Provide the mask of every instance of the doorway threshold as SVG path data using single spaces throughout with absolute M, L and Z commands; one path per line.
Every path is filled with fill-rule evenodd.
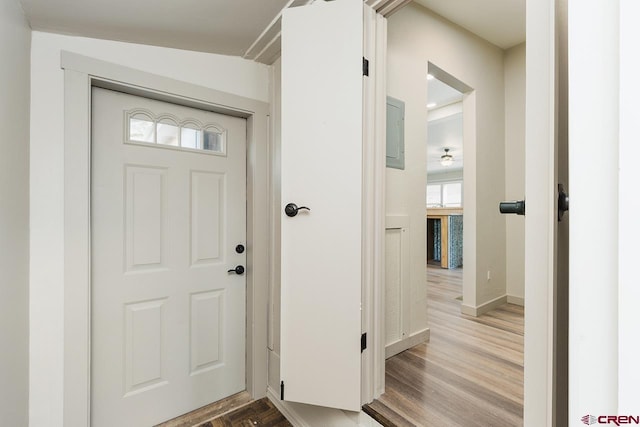
M 363 412 L 364 412 L 384 427 L 417 427 L 407 420 L 401 415 L 378 400 L 375 400 L 369 404 L 364 405 L 362 408 Z
M 198 426 L 230 413 L 250 404 L 253 400 L 247 391 L 242 391 L 218 401 L 202 407 L 157 425 L 156 427 L 187 427 Z

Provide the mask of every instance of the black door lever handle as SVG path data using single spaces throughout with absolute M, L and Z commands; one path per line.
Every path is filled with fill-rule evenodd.
M 245 271 L 245 268 L 241 265 L 239 265 L 234 268 L 229 270 L 228 269 L 228 273 L 233 273 L 238 275 L 242 275 Z
M 297 215 L 299 210 L 305 210 L 310 211 L 311 209 L 307 207 L 303 206 L 299 207 L 294 203 L 288 203 L 285 207 L 285 214 L 289 217 L 294 217 Z
M 499 207 L 500 213 L 505 214 L 510 214 L 525 215 L 525 200 L 519 201 L 510 201 L 500 202 Z

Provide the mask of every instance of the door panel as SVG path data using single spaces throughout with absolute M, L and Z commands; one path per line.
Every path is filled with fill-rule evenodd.
M 167 178 L 167 168 L 144 167 L 129 165 L 125 165 L 125 193 L 126 239 L 125 254 L 127 261 L 126 271 L 130 272 L 145 269 L 166 267 L 167 237 L 167 208 L 166 204 Z M 144 200 L 135 195 L 145 194 Z
M 281 375 L 285 400 L 357 411 L 360 407 L 361 352 L 360 348 L 361 318 L 360 307 L 361 299 L 362 239 L 362 103 L 363 3 L 359 0 L 343 0 L 335 2 L 316 2 L 312 5 L 284 10 L 282 29 L 282 176 L 281 341 Z M 284 205 L 290 203 L 308 207 L 310 211 L 301 210 L 294 218 L 284 214 Z
M 246 120 L 101 89 L 92 89 L 92 341 L 91 413 L 93 426 L 129 426 L 154 425 L 245 389 L 245 277 L 226 272 L 237 265 L 244 265 L 246 254 L 238 254 L 233 250 L 237 244 L 245 244 L 246 222 Z M 178 130 L 181 124 L 192 128 L 221 130 L 219 136 L 196 138 L 190 129 L 182 139 Z
M 212 172 L 191 171 L 191 193 L 192 197 L 191 222 L 191 237 L 192 265 L 212 263 L 220 260 L 221 248 L 222 219 L 220 215 L 220 206 L 224 205 L 222 200 L 225 183 L 223 174 Z

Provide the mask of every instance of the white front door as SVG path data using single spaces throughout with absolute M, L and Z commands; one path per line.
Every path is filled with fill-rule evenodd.
M 316 2 L 312 5 L 284 10 L 282 27 L 282 116 L 281 305 L 281 387 L 284 400 L 356 411 L 360 410 L 361 344 L 362 245 L 363 81 L 362 65 L 363 45 L 363 2 L 359 0 L 343 0 L 334 2 Z M 291 203 L 303 208 L 294 217 L 285 214 L 285 206 Z
M 92 296 L 91 421 L 93 426 L 139 426 L 156 424 L 245 389 L 245 276 L 229 270 L 245 265 L 246 253 L 235 246 L 245 244 L 246 224 L 246 120 L 97 88 L 92 90 Z

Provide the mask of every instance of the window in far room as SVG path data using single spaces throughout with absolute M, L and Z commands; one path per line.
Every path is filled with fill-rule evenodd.
M 462 181 L 456 181 L 454 182 L 449 182 L 433 184 L 428 184 L 426 192 L 427 207 L 462 207 Z

